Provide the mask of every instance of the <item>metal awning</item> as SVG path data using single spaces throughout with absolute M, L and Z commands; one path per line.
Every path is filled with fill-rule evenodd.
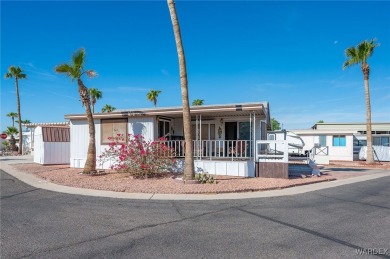
M 269 119 L 269 110 L 267 102 L 261 102 L 259 103 L 246 103 L 238 104 L 216 105 L 210 105 L 194 106 L 190 107 L 192 117 L 194 118 L 198 115 L 202 115 L 204 119 L 210 118 L 221 117 L 227 117 L 250 116 L 251 114 L 255 114 L 258 116 L 263 116 Z M 169 107 L 167 108 L 143 109 L 126 110 L 122 110 L 116 111 L 109 113 L 96 113 L 93 115 L 96 119 L 113 118 L 136 117 L 151 116 L 163 116 L 173 118 L 182 118 L 183 114 L 182 107 Z M 65 119 L 86 119 L 86 114 L 71 114 L 69 115 L 65 115 Z

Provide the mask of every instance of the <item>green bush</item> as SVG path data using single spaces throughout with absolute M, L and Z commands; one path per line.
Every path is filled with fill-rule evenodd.
M 211 177 L 208 173 L 204 172 L 205 173 L 196 174 L 195 179 L 196 180 L 203 184 L 206 183 L 214 183 L 215 181 L 215 180 L 212 175 Z
M 7 141 L 3 141 L 2 144 L 4 146 L 4 150 L 8 151 L 10 147 L 10 143 Z

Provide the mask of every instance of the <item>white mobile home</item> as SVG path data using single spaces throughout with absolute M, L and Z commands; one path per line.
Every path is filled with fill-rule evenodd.
M 336 160 L 353 161 L 353 138 L 355 131 L 341 130 L 336 131 L 328 130 L 318 130 L 308 129 L 306 130 L 292 130 L 295 134 L 299 135 L 304 142 L 303 152 L 311 154 L 314 161 L 319 164 L 329 164 L 329 160 Z
M 259 103 L 250 103 L 219 105 L 204 105 L 191 107 L 194 152 L 196 169 L 219 174 L 252 177 L 254 176 L 254 153 L 256 140 L 266 140 L 267 131 L 270 127 L 270 119 L 269 106 L 267 102 Z M 100 113 L 94 114 L 94 118 L 96 134 L 96 150 L 98 156 L 108 148 L 109 138 L 119 133 L 136 135 L 140 134 L 147 140 L 152 141 L 162 137 L 167 137 L 169 145 L 175 148 L 177 157 L 184 157 L 184 149 L 183 118 L 182 107 L 173 107 L 169 108 L 141 109 L 117 111 L 109 113 Z M 66 115 L 65 118 L 70 120 L 70 163 L 71 167 L 81 168 L 85 165 L 88 145 L 88 125 L 85 114 L 76 114 L 74 115 Z M 108 164 L 103 167 L 108 169 Z

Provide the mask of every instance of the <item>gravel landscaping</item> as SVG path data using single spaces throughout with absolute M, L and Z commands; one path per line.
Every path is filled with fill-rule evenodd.
M 131 175 L 124 173 L 107 172 L 106 174 L 98 175 L 94 176 L 81 174 L 82 169 L 71 168 L 67 165 L 49 165 L 45 166 L 34 163 L 22 163 L 20 164 L 12 164 L 12 166 L 21 171 L 32 174 L 42 179 L 56 184 L 74 187 L 101 190 L 106 190 L 119 192 L 138 193 L 184 194 L 217 193 L 242 192 L 253 191 L 261 191 L 286 188 L 296 186 L 334 180 L 353 176 L 357 176 L 365 174 L 364 172 L 347 175 L 335 172 L 327 172 L 320 177 L 315 177 L 288 179 L 260 178 L 247 178 L 224 176 L 217 176 L 217 184 L 186 184 L 176 179 L 182 175 L 171 175 L 159 178 L 139 179 L 134 179 Z

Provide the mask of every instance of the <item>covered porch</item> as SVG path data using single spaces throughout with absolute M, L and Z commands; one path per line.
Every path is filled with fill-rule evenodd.
M 237 176 L 254 177 L 255 146 L 256 140 L 265 140 L 270 126 L 270 120 L 268 104 L 262 103 L 254 104 L 230 105 L 219 106 L 205 106 L 191 107 L 192 144 L 193 154 L 195 161 L 195 168 L 197 172 L 206 172 L 211 174 Z M 165 111 L 167 112 L 156 115 L 157 123 L 155 139 L 164 138 L 164 143 L 173 149 L 175 157 L 180 161 L 185 155 L 185 146 L 182 114 L 182 110 L 178 113 Z M 179 165 L 177 169 L 181 170 L 183 165 Z

